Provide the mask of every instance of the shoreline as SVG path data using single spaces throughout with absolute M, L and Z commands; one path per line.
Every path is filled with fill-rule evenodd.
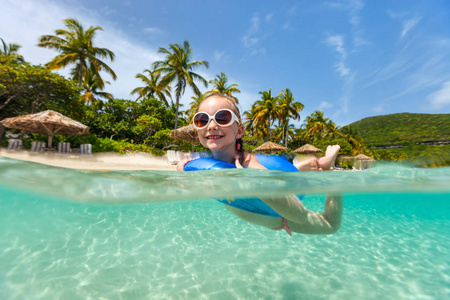
M 48 152 L 34 153 L 24 150 L 9 151 L 3 148 L 0 151 L 0 157 L 8 158 L 42 164 L 57 167 L 81 170 L 102 171 L 125 170 L 145 170 L 168 171 L 176 171 L 176 165 L 170 164 L 166 155 L 159 157 L 147 153 L 141 152 L 122 154 L 111 152 L 94 153 L 93 155 L 85 156 L 78 154 L 60 154 Z

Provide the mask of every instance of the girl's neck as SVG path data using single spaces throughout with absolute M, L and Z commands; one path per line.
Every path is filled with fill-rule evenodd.
M 219 160 L 234 164 L 235 163 L 236 151 L 215 151 L 217 152 L 212 152 L 214 158 Z

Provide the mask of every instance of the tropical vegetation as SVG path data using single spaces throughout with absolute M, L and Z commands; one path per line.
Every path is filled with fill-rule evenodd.
M 209 63 L 206 61 L 192 61 L 192 49 L 188 41 L 184 41 L 183 46 L 176 44 L 169 45 L 169 49 L 163 48 L 159 48 L 158 52 L 166 55 L 166 59 L 162 61 L 156 61 L 153 65 L 156 71 L 163 74 L 161 81 L 163 85 L 168 85 L 173 82 L 175 85 L 175 98 L 176 100 L 175 105 L 176 109 L 175 114 L 175 129 L 178 129 L 178 115 L 181 95 L 183 95 L 187 86 L 191 87 L 196 95 L 201 95 L 201 93 L 195 82 L 196 80 L 202 82 L 206 88 L 208 84 L 207 80 L 193 71 L 197 67 L 202 66 L 209 67 Z
M 85 87 L 90 79 L 89 85 L 92 86 L 94 80 L 96 88 L 102 90 L 107 82 L 104 81 L 101 75 L 101 71 L 104 71 L 111 75 L 114 81 L 117 77 L 115 73 L 102 59 L 107 58 L 113 61 L 115 56 L 111 50 L 105 48 L 95 47 L 93 42 L 95 35 L 98 30 L 104 30 L 100 27 L 89 27 L 86 31 L 79 22 L 71 18 L 63 20 L 66 29 L 61 29 L 55 30 L 55 35 L 45 35 L 40 37 L 38 46 L 55 50 L 60 53 L 45 65 L 50 70 L 57 70 L 75 64 L 71 71 L 72 79 L 77 82 L 79 87 Z
M 89 126 L 91 135 L 68 137 L 55 135 L 55 141 L 70 141 L 75 148 L 82 143 L 92 143 L 94 151 L 144 151 L 159 155 L 170 149 L 191 151 L 191 143 L 172 139 L 169 132 L 189 123 L 204 97 L 216 93 L 226 94 L 238 101 L 236 96 L 240 91 L 237 83 L 230 83 L 226 74 L 222 72 L 209 81 L 194 71 L 201 67 L 209 67 L 209 62 L 202 60 L 193 60 L 193 50 L 188 40 L 181 44 L 171 44 L 166 48 L 158 48 L 166 59 L 149 63 L 150 67 L 135 75 L 142 81 L 141 86 L 130 89 L 137 99 L 117 99 L 106 91 L 108 82 L 103 79 L 104 73 L 116 78 L 116 74 L 102 59 L 114 60 L 114 53 L 108 49 L 94 46 L 95 33 L 102 27 L 89 27 L 86 31 L 77 20 L 65 19 L 65 29 L 57 29 L 54 35 L 43 35 L 39 40 L 39 46 L 60 52 L 44 66 L 36 66 L 26 62 L 18 52 L 20 45 L 7 43 L 2 39 L 3 47 L 0 51 L 0 119 L 50 109 L 58 111 Z M 442 154 L 442 149 L 448 153 L 448 146 L 428 146 L 422 143 L 428 140 L 449 140 L 450 130 L 448 115 L 427 115 L 403 114 L 368 118 L 340 128 L 322 111 L 315 111 L 301 122 L 300 114 L 304 106 L 288 87 L 276 93 L 270 89 L 259 92 L 259 98 L 255 99 L 249 110 L 242 112 L 246 134 L 244 140 L 249 151 L 269 140 L 282 144 L 291 151 L 307 143 L 324 150 L 329 144 L 340 144 L 342 154 L 349 155 L 363 154 L 386 160 L 409 160 L 419 157 L 426 157 L 422 166 L 449 165 L 448 155 Z M 188 107 L 184 110 L 180 101 L 188 86 L 195 93 Z M 71 78 L 66 78 L 51 71 L 71 66 Z M 29 145 L 32 139 L 46 139 L 42 136 L 32 134 L 29 140 L 24 140 L 24 145 Z M 383 148 L 379 146 L 402 144 L 403 148 Z M 207 88 L 209 82 L 210 88 L 203 92 L 199 89 L 198 82 Z M 206 150 L 197 144 L 195 150 Z M 2 140 L 3 147 L 8 142 Z M 432 160 L 435 155 L 440 160 Z M 3 132 L 0 127 L 0 139 Z
M 4 40 L 1 37 L 0 39 L 2 43 L 2 47 L 0 49 L 0 55 L 6 56 L 11 58 L 15 61 L 20 63 L 23 62 L 24 62 L 24 60 L 23 56 L 18 53 L 18 49 L 19 50 L 21 46 L 17 44 L 12 43 L 6 44 Z

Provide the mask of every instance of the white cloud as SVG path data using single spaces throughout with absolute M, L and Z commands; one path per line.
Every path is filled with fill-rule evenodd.
M 330 103 L 325 101 L 322 101 L 318 107 L 318 111 L 319 110 L 327 109 L 333 107 L 333 104 Z
M 448 82 L 443 83 L 441 89 L 431 94 L 426 99 L 430 102 L 432 110 L 433 109 L 439 109 L 444 107 L 445 106 L 450 105 L 450 81 L 446 81 Z
M 344 39 L 342 35 L 332 35 L 327 38 L 326 43 L 330 46 L 335 47 L 335 50 L 340 54 L 342 59 L 345 59 L 347 54 L 344 48 Z
M 147 27 L 143 29 L 144 32 L 152 34 L 162 34 L 163 32 L 164 31 L 160 29 L 155 27 Z
M 295 14 L 297 10 L 297 5 L 295 5 L 293 6 L 287 10 L 287 14 L 288 16 L 292 16 L 295 15 Z
M 380 113 L 384 112 L 385 109 L 384 104 L 381 104 L 377 106 L 372 108 L 372 112 L 376 113 Z
M 267 55 L 267 52 L 265 48 L 258 48 L 260 49 L 256 49 L 251 52 L 251 55 L 265 55 L 263 56 Z
M 346 76 L 350 74 L 350 70 L 345 64 L 343 61 L 339 61 L 335 66 L 338 71 L 338 72 L 342 77 Z
M 260 24 L 260 20 L 258 16 L 254 16 L 251 20 L 251 23 L 252 25 L 250 29 L 250 33 L 256 33 L 259 29 Z
M 224 51 L 214 51 L 214 58 L 216 61 L 220 61 L 220 60 L 225 53 Z
M 115 9 L 113 9 L 107 6 L 106 6 L 102 8 L 101 11 L 103 14 L 107 16 L 116 14 L 117 10 Z
M 246 34 L 242 37 L 242 41 L 243 41 L 245 47 L 249 47 L 253 46 L 257 44 L 259 40 L 259 38 L 255 36 L 258 33 L 260 25 L 260 20 L 258 16 L 254 16 L 251 20 L 251 25 L 249 29 Z
M 450 44 L 444 40 L 440 39 L 434 41 L 426 40 L 423 45 L 425 50 L 418 51 L 414 48 L 411 48 L 407 51 L 403 51 L 396 55 L 391 63 L 386 66 L 379 69 L 367 77 L 370 80 L 363 86 L 366 88 L 375 85 L 379 85 L 385 82 L 396 82 L 392 86 L 394 92 L 390 95 L 384 96 L 384 101 L 391 101 L 407 95 L 423 91 L 427 91 L 444 82 L 450 80 L 448 72 L 450 66 L 449 62 L 450 54 Z
M 118 77 L 114 82 L 107 74 L 104 78 L 112 83 L 106 86 L 106 91 L 111 93 L 117 98 L 131 99 L 130 91 L 143 83 L 134 77 L 137 73 L 141 73 L 144 69 L 149 68 L 154 61 L 164 59 L 157 51 L 157 47 L 151 47 L 140 42 L 131 40 L 124 35 L 121 31 L 110 24 L 94 13 L 90 15 L 86 13 L 83 7 L 69 7 L 46 0 L 37 1 L 25 0 L 18 1 L 6 0 L 6 4 L 3 4 L 0 10 L 0 28 L 2 28 L 1 37 L 8 43 L 15 43 L 22 46 L 19 50 L 26 60 L 33 64 L 43 64 L 51 60 L 58 53 L 51 50 L 38 47 L 37 43 L 40 36 L 48 34 L 54 34 L 55 30 L 63 27 L 62 19 L 71 18 L 77 19 L 86 29 L 90 26 L 101 26 L 105 31 L 97 31 L 94 41 L 96 46 L 107 48 L 114 52 L 116 57 L 114 62 L 105 61 L 114 71 Z M 70 67 L 57 72 L 67 77 L 70 72 Z
M 393 19 L 398 19 L 402 21 L 402 27 L 400 37 L 400 39 L 402 39 L 419 23 L 422 18 L 423 17 L 417 17 L 417 16 L 406 19 L 410 13 L 408 12 L 394 12 L 390 10 L 387 10 L 387 14 Z
M 351 71 L 348 67 L 347 67 L 345 62 L 347 57 L 347 53 L 344 46 L 344 39 L 342 35 L 332 35 L 334 36 L 329 36 L 326 41 L 326 42 L 329 46 L 334 47 L 339 56 L 338 58 L 338 62 L 334 65 L 337 71 L 341 77 L 344 77 L 349 75 Z
M 244 43 L 244 46 L 247 47 L 251 47 L 257 44 L 259 40 L 259 39 L 255 37 L 251 38 L 248 36 L 244 36 L 242 39 Z
M 370 42 L 364 38 L 364 31 L 361 27 L 361 21 L 360 12 L 363 8 L 364 4 L 362 0 L 345 0 L 347 1 L 335 2 L 327 2 L 326 4 L 330 7 L 334 9 L 338 9 L 346 11 L 348 14 L 348 20 L 352 27 L 352 31 L 353 45 L 356 48 L 351 51 L 353 52 L 358 51 L 357 47 L 358 48 L 365 45 L 370 45 Z
M 338 61 L 333 65 L 338 73 L 344 80 L 343 93 L 339 101 L 341 106 L 335 113 L 335 117 L 343 113 L 347 114 L 353 88 L 355 75 L 351 70 L 346 64 L 347 52 L 344 45 L 344 37 L 341 35 L 334 35 L 328 37 L 325 42 L 330 46 L 333 47 L 338 54 Z
M 393 19 L 402 18 L 406 16 L 407 14 L 407 12 L 395 12 L 391 10 L 387 10 L 387 14 Z
M 416 26 L 419 22 L 421 19 L 421 17 L 414 17 L 403 22 L 402 25 L 402 31 L 400 37 L 400 38 L 404 38 L 410 30 Z

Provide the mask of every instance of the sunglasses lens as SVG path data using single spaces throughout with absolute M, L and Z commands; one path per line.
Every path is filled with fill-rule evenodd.
M 209 116 L 207 114 L 203 113 L 199 113 L 194 116 L 194 122 L 195 126 L 200 128 L 204 127 L 208 124 L 209 120 Z
M 215 120 L 218 124 L 223 126 L 225 125 L 229 125 L 232 119 L 232 116 L 230 112 L 226 110 L 219 110 L 215 115 Z

